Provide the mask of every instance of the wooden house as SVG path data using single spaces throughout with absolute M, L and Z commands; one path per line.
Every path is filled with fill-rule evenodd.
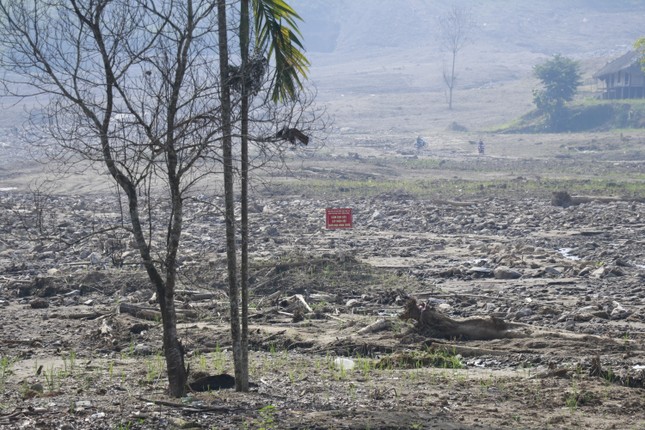
M 602 95 L 602 99 L 624 99 L 645 98 L 645 74 L 642 69 L 640 59 L 642 58 L 641 54 L 634 51 L 630 51 L 605 65 L 602 69 L 595 73 L 593 77 L 604 82 L 604 91 Z

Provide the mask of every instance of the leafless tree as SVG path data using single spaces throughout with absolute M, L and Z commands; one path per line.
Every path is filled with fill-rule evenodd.
M 168 372 L 170 395 L 181 396 L 185 393 L 187 373 L 184 363 L 184 349 L 177 334 L 174 295 L 177 276 L 177 257 L 183 224 L 183 204 L 192 186 L 209 171 L 204 162 L 205 156 L 213 153 L 221 136 L 218 103 L 219 78 L 210 65 L 215 28 L 213 2 L 167 2 L 140 0 L 72 0 L 68 2 L 8 1 L 0 2 L 0 33 L 2 48 L 2 65 L 8 72 L 4 79 L 6 90 L 15 96 L 48 95 L 50 100 L 43 109 L 43 134 L 53 137 L 61 153 L 101 166 L 117 184 L 125 197 L 129 230 L 134 238 L 144 267 L 156 291 L 163 319 L 163 346 Z M 155 194 L 170 203 L 155 206 Z
M 226 97 L 225 88 L 234 88 L 235 77 L 228 63 L 236 60 L 232 54 L 216 67 L 222 36 L 227 31 L 226 22 L 219 21 L 224 3 L 204 0 L 71 0 L 63 2 L 0 0 L 0 64 L 6 72 L 3 81 L 5 93 L 14 97 L 37 97 L 45 102 L 32 116 L 31 134 L 51 158 L 94 168 L 103 172 L 116 183 L 123 202 L 126 222 L 122 225 L 134 239 L 141 261 L 156 292 L 162 315 L 164 352 L 168 371 L 169 391 L 172 396 L 183 396 L 186 389 L 187 371 L 184 361 L 184 349 L 177 333 L 174 294 L 178 273 L 178 256 L 184 223 L 184 202 L 209 183 L 208 179 L 222 172 L 222 164 L 232 180 L 236 139 L 241 135 L 237 128 L 239 95 L 233 93 Z M 302 101 L 279 105 L 269 104 L 268 96 L 257 98 L 252 105 L 249 138 L 256 146 L 256 162 L 279 156 L 286 143 L 278 133 L 283 127 L 296 128 L 306 118 Z M 271 89 L 267 76 L 258 91 Z M 234 214 L 226 213 L 226 221 L 234 228 Z M 232 189 L 227 189 L 226 200 L 233 198 Z
M 444 69 L 443 78 L 448 90 L 448 107 L 452 110 L 453 102 L 453 92 L 456 86 L 457 79 L 456 70 L 456 59 L 458 54 L 467 44 L 471 42 L 470 36 L 475 25 L 469 8 L 453 5 L 447 13 L 438 20 L 440 31 L 439 35 L 441 46 L 451 54 L 451 65 L 449 71 Z

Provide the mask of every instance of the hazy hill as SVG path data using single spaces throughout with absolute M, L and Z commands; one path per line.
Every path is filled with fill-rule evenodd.
M 448 2 L 444 0 L 330 0 L 324 1 L 292 0 L 291 4 L 303 17 L 302 31 L 312 63 L 311 77 L 319 92 L 319 100 L 326 103 L 334 115 L 338 126 L 361 131 L 379 130 L 413 132 L 444 128 L 455 121 L 473 130 L 490 128 L 513 119 L 532 108 L 531 91 L 537 84 L 532 77 L 532 67 L 557 52 L 580 60 L 586 81 L 585 92 L 592 92 L 598 88 L 590 76 L 609 60 L 628 50 L 636 38 L 645 35 L 642 24 L 645 20 L 645 1 L 567 0 L 538 0 L 534 1 L 478 0 Z M 453 3 L 470 8 L 476 24 L 472 31 L 472 42 L 457 56 L 458 82 L 454 111 L 445 110 L 445 87 L 442 76 L 449 57 L 438 41 L 438 20 Z
M 412 48 L 419 47 L 436 48 L 437 21 L 452 4 L 471 9 L 477 28 L 473 35 L 477 43 L 486 50 L 501 51 L 525 50 L 546 54 L 557 52 L 564 54 L 577 54 L 609 51 L 623 48 L 642 34 L 642 23 L 645 16 L 645 2 L 624 0 L 613 2 L 602 0 L 539 0 L 530 2 L 501 0 L 459 1 L 433 0 L 332 0 L 325 1 L 295 0 L 291 2 L 305 21 L 302 27 L 309 52 L 331 52 L 335 54 L 369 54 L 369 50 L 384 48 Z

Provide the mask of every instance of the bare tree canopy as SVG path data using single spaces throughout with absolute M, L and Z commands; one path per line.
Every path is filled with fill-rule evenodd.
M 202 0 L 171 1 L 149 0 L 72 0 L 61 2 L 2 0 L 0 4 L 0 65 L 6 70 L 3 82 L 5 94 L 17 97 L 42 96 L 43 105 L 32 118 L 31 133 L 40 138 L 50 157 L 89 162 L 103 171 L 118 185 L 126 210 L 123 227 L 128 231 L 136 245 L 143 265 L 156 291 L 163 322 L 163 343 L 171 396 L 181 396 L 185 393 L 187 373 L 184 363 L 184 349 L 177 334 L 174 297 L 183 224 L 184 201 L 192 195 L 195 186 L 216 173 L 221 174 L 223 155 L 232 163 L 231 139 L 238 138 L 239 94 L 232 93 L 230 106 L 223 106 L 220 97 L 223 88 L 230 88 L 228 65 L 218 68 L 219 47 L 217 2 Z M 305 119 L 303 99 L 291 99 L 289 104 L 269 105 L 267 95 L 257 97 L 252 105 L 250 117 L 253 124 L 250 141 L 263 145 L 254 161 L 266 161 L 268 152 L 278 153 L 284 142 L 275 134 L 286 125 L 295 126 Z M 269 75 L 264 75 L 264 80 L 255 91 L 270 89 Z M 222 151 L 223 140 L 229 144 L 226 155 Z
M 443 77 L 449 92 L 449 109 L 452 109 L 453 101 L 453 92 L 456 85 L 456 61 L 457 55 L 467 44 L 471 42 L 470 36 L 473 30 L 474 24 L 470 9 L 454 5 L 445 15 L 440 18 L 438 22 L 440 30 L 439 37 L 442 47 L 451 53 L 451 64 L 450 71 L 444 70 Z

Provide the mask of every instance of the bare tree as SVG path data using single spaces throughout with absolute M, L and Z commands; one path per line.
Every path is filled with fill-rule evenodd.
M 54 137 L 59 153 L 100 166 L 118 185 L 125 199 L 129 231 L 136 243 L 142 263 L 156 292 L 161 311 L 163 328 L 163 348 L 167 365 L 170 395 L 181 396 L 185 394 L 187 373 L 184 363 L 184 350 L 177 333 L 174 294 L 177 277 L 177 258 L 183 225 L 183 204 L 194 184 L 210 171 L 203 161 L 209 156 L 218 157 L 213 152 L 220 136 L 219 76 L 211 71 L 213 37 L 216 33 L 213 2 L 166 2 L 150 0 L 73 0 L 62 2 L 7 0 L 0 2 L 0 35 L 2 48 L 2 65 L 8 73 L 4 78 L 5 90 L 15 96 L 48 95 L 48 102 L 43 109 L 44 124 L 34 123 L 33 127 L 42 127 L 44 136 Z
M 273 104 L 269 95 L 274 87 L 264 59 L 251 75 L 256 78 L 252 94 L 257 95 L 249 105 L 250 127 L 242 134 L 238 128 L 240 91 L 235 91 L 239 68 L 231 65 L 238 57 L 229 53 L 225 1 L 188 0 L 180 2 L 169 0 L 71 0 L 63 2 L 0 0 L 0 64 L 6 72 L 3 81 L 5 92 L 14 97 L 44 96 L 45 104 L 32 115 L 31 134 L 41 142 L 51 158 L 93 167 L 105 172 L 117 185 L 125 213 L 123 226 L 133 238 L 160 305 L 163 327 L 163 347 L 167 365 L 170 395 L 185 395 L 187 374 L 184 358 L 185 352 L 177 333 L 174 293 L 178 278 L 178 257 L 184 222 L 184 203 L 224 170 L 229 281 L 231 286 L 231 324 L 237 375 L 240 348 L 235 235 L 234 188 L 237 138 L 244 134 L 257 148 L 248 165 L 258 167 L 274 157 L 278 158 L 289 141 L 278 131 L 303 128 L 299 124 L 312 118 L 304 114 L 311 100 L 295 97 L 288 103 Z
M 451 56 L 451 64 L 449 72 L 444 69 L 443 76 L 444 82 L 448 89 L 448 108 L 452 110 L 453 102 L 453 92 L 456 86 L 457 79 L 456 70 L 456 59 L 459 52 L 471 41 L 470 36 L 474 26 L 474 22 L 471 15 L 470 9 L 453 5 L 447 13 L 439 19 L 440 36 L 440 42 L 443 48 L 450 52 Z

